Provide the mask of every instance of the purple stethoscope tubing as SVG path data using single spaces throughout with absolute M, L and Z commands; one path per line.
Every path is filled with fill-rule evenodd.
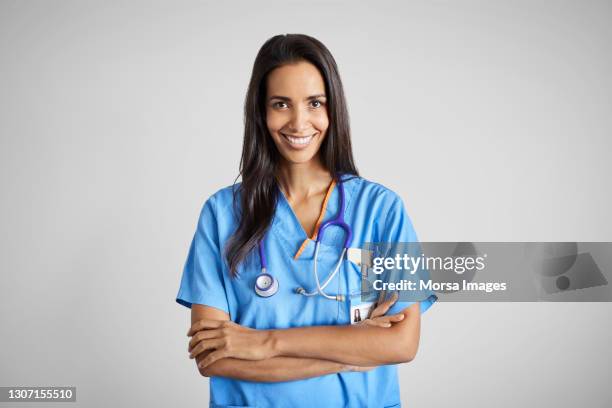
M 347 249 L 350 242 L 352 238 L 352 230 L 350 226 L 346 223 L 344 219 L 345 199 L 344 187 L 341 178 L 338 184 L 340 199 L 340 205 L 338 213 L 334 219 L 329 220 L 321 225 L 318 232 L 316 242 L 320 242 L 326 229 L 330 226 L 339 226 L 344 230 L 346 234 L 344 243 L 343 248 Z
M 265 254 L 264 245 L 264 241 L 262 238 L 259 243 L 258 247 L 261 266 L 262 271 L 266 271 L 267 269 L 267 262 Z

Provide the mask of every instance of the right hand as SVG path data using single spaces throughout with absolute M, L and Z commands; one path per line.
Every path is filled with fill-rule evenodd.
M 404 315 L 400 313 L 388 316 L 385 316 L 385 314 L 393 304 L 397 301 L 398 297 L 397 292 L 393 292 L 395 293 L 387 300 L 376 306 L 368 318 L 356 324 L 368 325 L 387 328 L 391 327 L 393 323 L 396 323 L 404 319 Z M 345 371 L 352 372 L 366 372 L 377 367 L 375 366 L 359 366 L 347 365 L 345 367 Z
M 368 318 L 358 323 L 359 324 L 370 325 L 374 326 L 387 328 L 391 327 L 393 323 L 401 322 L 404 318 L 404 314 L 400 313 L 392 315 L 386 316 L 385 314 L 393 304 L 397 301 L 398 297 L 397 292 L 394 292 L 392 296 L 387 300 L 376 306 L 377 307 L 373 310 Z

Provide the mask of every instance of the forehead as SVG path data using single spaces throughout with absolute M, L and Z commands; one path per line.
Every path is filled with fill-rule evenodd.
M 325 92 L 325 86 L 323 78 L 318 69 L 312 64 L 308 62 L 303 61 L 284 65 L 273 70 L 269 73 L 267 81 L 267 95 L 296 96 L 307 96 Z

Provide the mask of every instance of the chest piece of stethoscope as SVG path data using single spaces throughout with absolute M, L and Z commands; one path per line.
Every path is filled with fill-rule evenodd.
M 262 297 L 269 297 L 275 294 L 278 290 L 279 285 L 278 282 L 271 274 L 267 273 L 267 262 L 265 257 L 265 253 L 263 243 L 263 239 L 259 244 L 259 252 L 261 263 L 261 273 L 257 277 L 255 283 L 255 290 L 256 294 Z
M 269 297 L 273 295 L 277 292 L 279 287 L 278 282 L 272 275 L 265 272 L 265 268 L 262 268 L 262 272 L 257 277 L 255 283 L 255 290 L 256 294 L 262 297 Z

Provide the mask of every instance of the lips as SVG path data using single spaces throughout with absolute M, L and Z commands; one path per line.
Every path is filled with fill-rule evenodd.
M 288 141 L 289 145 L 296 148 L 303 148 L 309 145 L 312 140 L 313 140 L 316 133 L 308 136 L 299 136 L 289 135 L 282 133 L 281 134 L 286 141 Z

